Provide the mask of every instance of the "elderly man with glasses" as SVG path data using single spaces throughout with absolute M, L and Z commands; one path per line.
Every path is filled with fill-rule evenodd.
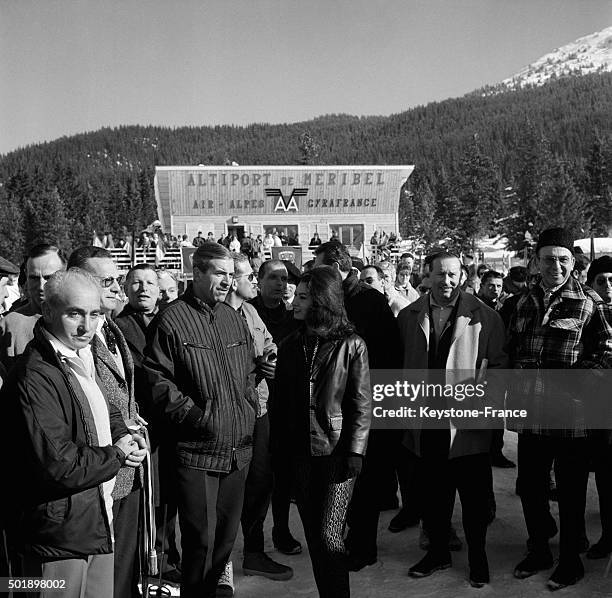
M 579 555 L 581 534 L 583 530 L 587 482 L 589 473 L 588 432 L 585 417 L 586 399 L 564 387 L 559 370 L 586 370 L 612 367 L 612 327 L 606 319 L 605 305 L 598 295 L 571 276 L 575 263 L 573 251 L 574 240 L 570 232 L 563 228 L 552 228 L 541 232 L 536 247 L 536 264 L 541 277 L 518 301 L 509 323 L 509 347 L 512 366 L 521 370 L 520 380 L 533 381 L 520 386 L 518 376 L 509 398 L 522 401 L 531 412 L 548 416 L 550 423 L 536 418 L 518 425 L 518 465 L 520 481 L 520 494 L 528 535 L 528 555 L 515 567 L 514 576 L 522 580 L 554 565 L 548 540 L 557 533 L 557 525 L 550 512 L 548 499 L 549 475 L 553 460 L 558 494 L 560 526 L 559 562 L 547 584 L 552 591 L 577 583 L 584 576 L 584 567 Z M 581 381 L 586 389 L 592 376 L 583 375 Z
M 193 256 L 193 281 L 182 296 L 162 310 L 149 326 L 143 364 L 151 388 L 153 408 L 171 426 L 176 442 L 175 455 L 179 519 L 182 547 L 182 573 L 181 594 L 182 598 L 205 598 L 215 596 L 218 581 L 231 554 L 240 521 L 246 476 L 251 458 L 255 420 L 259 406 L 254 384 L 253 340 L 243 316 L 224 301 L 234 281 L 234 262 L 228 250 L 219 244 L 206 242 L 198 247 Z M 207 509 L 212 499 L 216 517 L 213 543 L 209 547 Z M 212 552 L 211 565 L 207 567 L 208 549 Z

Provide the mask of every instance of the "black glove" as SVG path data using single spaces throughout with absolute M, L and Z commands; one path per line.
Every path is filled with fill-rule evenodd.
M 357 477 L 360 473 L 362 469 L 363 463 L 363 456 L 359 454 L 353 453 L 349 453 L 346 458 L 346 472 L 347 478 L 352 478 Z

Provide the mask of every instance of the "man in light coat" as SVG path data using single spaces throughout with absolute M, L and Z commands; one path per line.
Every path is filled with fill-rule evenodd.
M 462 503 L 464 529 L 468 546 L 469 578 L 473 587 L 481 587 L 490 581 L 485 547 L 488 509 L 491 484 L 491 467 L 489 457 L 491 431 L 483 429 L 463 429 L 450 419 L 446 419 L 435 429 L 421 429 L 418 425 L 407 432 L 405 442 L 409 449 L 422 459 L 423 481 L 423 524 L 430 537 L 430 546 L 426 556 L 408 571 L 412 577 L 424 577 L 451 566 L 448 538 L 455 496 L 457 489 Z M 436 370 L 443 384 L 469 372 L 473 379 L 486 368 L 504 368 L 508 361 L 503 349 L 505 336 L 502 318 L 476 298 L 460 290 L 461 276 L 461 261 L 448 253 L 440 253 L 432 260 L 430 277 L 432 281 L 431 293 L 422 297 L 400 312 L 398 321 L 404 349 L 404 368 L 414 370 Z M 449 407 L 442 398 L 435 398 L 435 406 Z

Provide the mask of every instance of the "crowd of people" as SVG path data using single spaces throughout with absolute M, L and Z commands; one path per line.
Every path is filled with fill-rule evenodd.
M 394 262 L 357 264 L 339 240 L 310 240 L 316 257 L 299 268 L 289 261 L 256 259 L 265 239 L 223 243 L 199 233 L 194 240 L 193 279 L 183 291 L 172 273 L 147 264 L 135 264 L 124 277 L 106 247 L 81 246 L 67 258 L 53 244 L 32 247 L 20 268 L 0 257 L 0 302 L 11 299 L 0 321 L 0 402 L 5 406 L 0 435 L 7 488 L 2 497 L 2 575 L 66 580 L 65 597 L 137 598 L 146 582 L 146 552 L 138 522 L 150 502 L 155 514 L 155 552 L 164 582 L 178 586 L 184 598 L 234 595 L 232 552 L 240 527 L 244 538 L 242 572 L 282 581 L 293 577 L 292 567 L 271 558 L 264 550 L 264 521 L 271 505 L 273 546 L 285 556 L 303 551 L 290 526 L 290 502 L 296 501 L 319 595 L 324 598 L 350 597 L 349 574 L 377 562 L 379 512 L 402 505 L 388 527 L 392 533 L 420 524 L 424 557 L 406 571 L 413 578 L 424 578 L 452 566 L 451 551 L 461 547 L 451 521 L 456 493 L 460 497 L 468 556 L 468 581 L 476 589 L 491 582 L 486 543 L 488 526 L 497 514 L 491 467 L 517 467 L 503 452 L 504 429 L 465 429 L 448 417 L 437 428 L 415 425 L 401 429 L 372 429 L 372 370 L 431 370 L 432 377 L 455 371 L 483 372 L 503 369 L 584 370 L 585 381 L 592 370 L 612 368 L 612 256 L 590 261 L 574 249 L 574 240 L 565 228 L 543 230 L 529 265 L 512 267 L 506 276 L 487 267 L 472 268 L 451 252 L 441 251 L 429 255 L 419 276 L 409 252 Z M 569 427 L 518 426 L 518 492 L 522 504 L 527 540 L 526 555 L 513 567 L 519 580 L 554 567 L 550 539 L 560 532 L 558 562 L 546 584 L 551 591 L 574 585 L 585 575 L 580 553 L 595 560 L 612 554 L 612 434 L 586 427 L 580 397 L 575 397 Z M 589 468 L 594 467 L 600 504 L 601 538 L 590 547 L 583 526 Z M 542 405 L 549 389 L 542 383 L 521 399 L 535 408 Z M 552 469 L 560 522 L 550 513 Z M 31 596 L 51 596 L 51 586 L 33 591 Z M 153 494 L 146 492 L 151 468 L 154 473 Z M 497 388 L 501 403 L 509 389 Z

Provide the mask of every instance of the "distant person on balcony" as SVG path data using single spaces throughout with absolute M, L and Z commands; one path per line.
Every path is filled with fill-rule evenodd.
M 200 230 L 199 229 L 197 237 L 193 238 L 192 244 L 194 247 L 198 247 L 203 244 L 201 243 L 206 243 L 206 239 L 202 236 L 202 231 Z
M 315 232 L 309 243 L 309 247 L 312 247 L 317 246 L 321 244 L 321 240 L 319 236 L 318 232 Z
M 261 254 L 263 250 L 263 240 L 261 235 L 257 235 L 257 236 L 253 241 L 253 258 L 257 258 L 261 257 Z
M 180 245 L 182 247 L 193 247 L 193 245 L 190 241 L 189 243 L 188 237 L 185 233 L 183 236 L 182 234 L 182 239 Z
M 232 252 L 239 253 L 241 249 L 241 245 L 236 236 L 237 235 L 232 235 L 230 239 L 229 245 L 228 249 Z
M 374 246 L 378 246 L 379 244 L 378 233 L 376 230 L 370 240 L 370 244 Z
M 270 251 L 271 249 L 274 245 L 274 239 L 272 233 L 268 232 L 265 236 L 263 240 L 263 250 L 266 251 Z

